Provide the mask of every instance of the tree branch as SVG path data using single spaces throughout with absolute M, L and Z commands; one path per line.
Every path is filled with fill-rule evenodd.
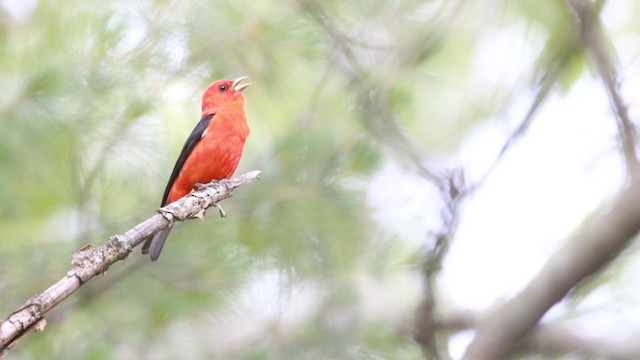
M 640 180 L 635 173 L 631 178 L 629 185 L 619 194 L 617 199 L 608 210 L 587 224 L 564 246 L 551 257 L 543 268 L 522 292 L 502 306 L 501 306 L 480 325 L 475 338 L 467 349 L 464 359 L 472 359 L 476 360 L 487 359 L 494 360 L 508 357 L 529 332 L 534 328 L 544 314 L 578 284 L 601 269 L 620 253 L 640 230 Z
M 628 109 L 620 93 L 618 75 L 612 55 L 613 47 L 607 48 L 606 38 L 596 11 L 590 1 L 578 0 L 567 0 L 568 4 L 574 13 L 576 20 L 576 25 L 579 29 L 582 41 L 591 54 L 608 95 L 610 104 L 617 121 L 619 135 L 628 170 L 632 174 L 636 174 L 639 166 L 636 150 L 636 129 L 629 115 Z
M 213 181 L 200 190 L 196 191 L 181 199 L 158 210 L 157 214 L 140 223 L 123 234 L 110 237 L 108 241 L 100 246 L 86 245 L 73 255 L 72 262 L 74 266 L 64 277 L 40 294 L 34 296 L 0 323 L 0 359 L 23 336 L 32 331 L 41 331 L 46 323 L 43 316 L 93 277 L 103 273 L 117 261 L 126 259 L 130 252 L 148 236 L 171 225 L 176 221 L 182 221 L 196 217 L 201 217 L 205 210 L 222 200 L 228 198 L 237 187 L 257 180 L 261 171 L 253 171 L 235 178 L 218 182 Z

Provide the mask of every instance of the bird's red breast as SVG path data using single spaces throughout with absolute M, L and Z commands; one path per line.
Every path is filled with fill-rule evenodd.
M 195 183 L 207 183 L 213 180 L 230 178 L 236 170 L 243 152 L 246 139 L 250 133 L 243 108 L 234 107 L 220 109 L 211 120 L 202 136 L 201 140 L 197 143 L 184 164 L 169 193 L 168 203 L 176 201 L 195 189 Z

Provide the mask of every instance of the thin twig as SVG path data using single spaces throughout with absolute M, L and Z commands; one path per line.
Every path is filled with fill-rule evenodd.
M 602 26 L 591 2 L 582 0 L 567 0 L 567 2 L 575 14 L 577 26 L 579 27 L 582 41 L 591 54 L 608 95 L 611 107 L 617 121 L 619 135 L 625 160 L 630 174 L 637 174 L 639 165 L 636 150 L 637 135 L 635 126 L 631 120 L 627 106 L 622 98 L 620 92 L 617 69 L 611 55 L 613 51 L 612 47 L 606 47 L 604 43 L 605 38 Z
M 572 63 L 575 57 L 579 56 L 582 48 L 582 45 L 578 38 L 576 32 L 560 33 L 553 41 L 548 41 L 546 48 L 540 55 L 536 62 L 539 63 L 539 67 L 543 73 L 542 75 L 535 75 L 536 80 L 536 93 L 534 98 L 526 113 L 518 126 L 514 129 L 505 142 L 487 170 L 475 183 L 470 185 L 470 192 L 473 192 L 482 186 L 494 170 L 495 170 L 509 150 L 520 140 L 524 137 L 535 119 L 537 114 L 549 97 L 558 82 L 563 76 L 568 68 Z

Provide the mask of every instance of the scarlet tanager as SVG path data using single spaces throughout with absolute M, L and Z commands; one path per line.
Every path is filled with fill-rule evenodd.
M 218 180 L 230 178 L 236 169 L 242 155 L 246 139 L 250 131 L 246 118 L 244 108 L 244 97 L 242 92 L 250 83 L 240 84 L 247 77 L 241 77 L 234 80 L 219 80 L 209 85 L 202 96 L 202 113 L 201 118 L 187 139 L 176 162 L 165 190 L 161 207 L 178 200 L 197 188 L 196 184 L 204 184 L 214 180 Z M 142 248 L 142 254 L 149 254 L 152 261 L 156 261 L 171 230 L 170 226 L 147 238 Z

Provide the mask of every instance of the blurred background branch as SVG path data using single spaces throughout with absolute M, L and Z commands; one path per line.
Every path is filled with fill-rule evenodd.
M 620 86 L 615 61 L 615 48 L 608 42 L 599 19 L 599 12 L 590 2 L 577 0 L 566 0 L 576 17 L 576 26 L 579 30 L 582 43 L 589 51 L 609 97 L 611 108 L 617 121 L 620 140 L 627 167 L 631 175 L 638 174 L 638 161 L 636 152 L 637 142 L 637 130 L 630 118 L 627 106 L 620 93 Z M 598 10 L 604 5 L 604 1 L 598 1 Z
M 573 289 L 607 265 L 623 251 L 640 230 L 640 210 L 637 205 L 640 200 L 640 182 L 633 180 L 628 187 L 622 191 L 608 210 L 587 223 L 568 243 L 551 256 L 543 268 L 524 290 L 504 305 L 498 305 L 479 326 L 477 335 L 465 353 L 465 359 L 499 359 L 508 358 L 518 345 L 549 309 L 563 298 Z

